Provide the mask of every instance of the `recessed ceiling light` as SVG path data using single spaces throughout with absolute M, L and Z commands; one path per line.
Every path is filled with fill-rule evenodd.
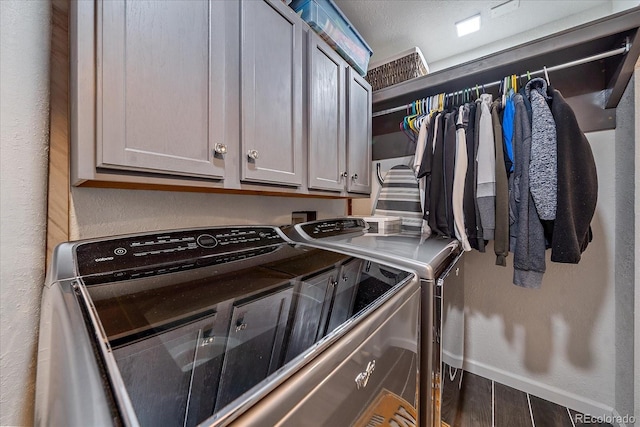
M 462 21 L 456 23 L 457 34 L 459 38 L 460 37 L 478 31 L 480 28 L 481 19 L 481 15 L 478 14 L 473 16 Z

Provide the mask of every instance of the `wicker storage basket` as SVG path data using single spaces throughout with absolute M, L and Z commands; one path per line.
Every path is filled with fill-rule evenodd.
M 370 83 L 374 91 L 408 80 L 428 74 L 429 71 L 428 66 L 419 48 L 415 47 L 378 63 L 371 63 L 365 79 Z

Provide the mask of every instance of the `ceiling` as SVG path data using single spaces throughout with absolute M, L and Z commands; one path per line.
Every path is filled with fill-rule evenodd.
M 569 28 L 640 5 L 640 0 L 514 0 L 518 8 L 501 16 L 492 17 L 491 9 L 506 2 L 506 0 L 343 0 L 334 0 L 339 7 L 375 52 L 371 60 L 374 63 L 416 46 L 420 48 L 431 72 L 462 63 Z M 478 32 L 459 38 L 456 33 L 455 23 L 479 13 L 481 14 L 481 28 Z

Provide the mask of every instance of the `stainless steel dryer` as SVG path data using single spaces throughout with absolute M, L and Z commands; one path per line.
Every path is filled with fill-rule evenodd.
M 419 281 L 413 272 L 401 266 L 292 242 L 276 227 L 219 227 L 138 234 L 66 243 L 56 247 L 43 295 L 38 355 L 36 398 L 36 425 L 94 426 L 101 425 L 183 426 L 202 425 L 365 426 L 384 417 L 401 425 L 416 424 L 418 387 Z
M 425 238 L 420 236 L 399 234 L 387 235 L 367 234 L 367 223 L 361 219 L 353 218 L 339 218 L 298 224 L 286 229 L 287 235 L 294 240 L 307 243 L 319 248 L 342 251 L 382 262 L 392 262 L 414 271 L 420 276 L 422 305 L 421 314 L 420 355 L 420 419 L 423 426 L 440 426 L 442 386 L 443 316 L 443 292 L 450 296 L 461 295 L 463 283 L 462 270 L 456 263 L 463 253 L 457 240 L 437 238 Z M 452 350 L 448 355 L 454 359 L 447 362 L 462 366 L 463 340 L 462 321 L 454 314 L 450 314 L 447 324 L 451 332 L 445 338 Z M 458 314 L 463 312 L 463 298 L 454 298 L 458 304 Z

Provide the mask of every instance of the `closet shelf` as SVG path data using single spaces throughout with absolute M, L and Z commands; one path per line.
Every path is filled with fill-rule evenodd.
M 421 98 L 444 92 L 448 93 L 498 80 L 507 75 L 519 74 L 567 63 L 623 47 L 627 38 L 631 44 L 627 53 L 550 73 L 551 84 L 560 90 L 566 98 L 575 98 L 573 102 L 583 105 L 592 114 L 602 114 L 602 110 L 616 107 L 626 87 L 640 53 L 640 6 L 620 13 L 557 33 L 450 68 L 373 92 L 373 113 L 394 108 Z M 374 135 L 397 131 L 398 118 L 403 112 L 374 118 Z M 602 118 L 591 121 L 596 128 L 606 128 L 611 125 Z M 493 92 L 497 93 L 497 88 L 492 88 Z

